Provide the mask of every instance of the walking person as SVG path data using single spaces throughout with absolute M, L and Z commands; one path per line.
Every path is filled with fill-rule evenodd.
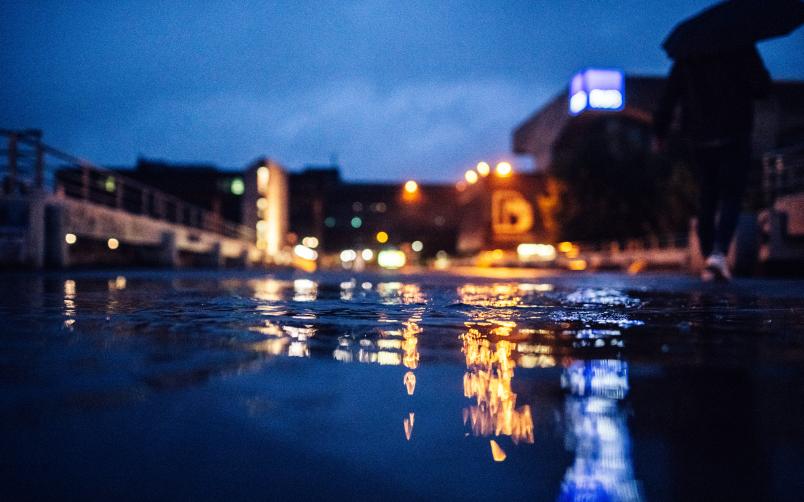
M 706 260 L 702 278 L 709 281 L 714 278 L 731 279 L 731 274 L 725 259 L 737 224 L 751 160 L 751 136 L 754 100 L 766 96 L 770 89 L 770 77 L 755 47 L 756 42 L 787 35 L 804 23 L 804 3 L 800 0 L 726 0 L 709 7 L 676 25 L 663 42 L 662 47 L 674 61 L 665 92 L 654 115 L 654 126 L 658 147 L 664 143 L 677 104 L 681 105 L 681 119 L 682 131 L 690 143 L 695 166 L 700 184 L 700 196 L 698 212 L 698 234 L 701 251 Z
M 654 130 L 659 148 L 663 145 L 674 116 L 675 106 L 680 104 L 682 133 L 690 144 L 693 165 L 699 182 L 699 196 L 697 218 L 697 231 L 701 253 L 705 258 L 705 267 L 701 275 L 704 280 L 720 279 L 727 280 L 732 278 L 726 258 L 737 223 L 751 163 L 751 133 L 753 124 L 754 100 L 765 97 L 770 89 L 771 79 L 754 45 L 747 45 L 712 54 L 693 55 L 677 59 L 672 66 L 663 96 L 654 114 Z

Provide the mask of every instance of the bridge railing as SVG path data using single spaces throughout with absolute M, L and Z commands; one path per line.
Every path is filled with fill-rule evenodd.
M 588 242 L 580 241 L 575 241 L 574 244 L 583 252 L 611 252 L 616 253 L 634 251 L 654 251 L 686 248 L 688 245 L 689 237 L 688 233 L 667 233 L 669 234 L 652 235 L 639 238 L 634 238 L 617 241 L 618 240 Z
M 6 139 L 7 148 L 0 151 L 0 159 L 7 161 L 0 164 L 0 174 L 3 195 L 24 195 L 36 190 L 50 191 L 63 196 L 113 208 L 134 214 L 249 241 L 254 241 L 254 231 L 242 225 L 225 220 L 218 214 L 189 203 L 177 197 L 127 177 L 119 172 L 101 167 L 42 143 L 40 131 L 16 131 L 0 130 L 0 135 Z
M 763 156 L 763 187 L 766 205 L 771 206 L 778 197 L 804 191 L 804 143 L 792 147 L 766 152 Z

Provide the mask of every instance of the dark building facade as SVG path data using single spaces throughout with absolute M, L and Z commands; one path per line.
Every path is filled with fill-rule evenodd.
M 242 173 L 234 170 L 222 170 L 214 166 L 205 164 L 181 164 L 140 158 L 134 168 L 115 168 L 125 177 L 156 188 L 195 206 L 217 214 L 224 220 L 237 223 L 242 223 L 241 206 L 245 187 Z
M 652 113 L 664 91 L 665 78 L 627 75 L 617 70 L 587 69 L 574 76 L 570 85 L 516 128 L 512 139 L 514 153 L 531 156 L 538 170 L 554 179 L 555 197 L 559 201 L 553 215 L 542 215 L 557 222 L 559 238 L 593 242 L 663 237 L 685 234 L 694 209 L 696 184 L 689 168 L 688 148 L 679 133 L 678 120 L 673 124 L 666 154 L 658 156 L 651 151 L 652 129 Z M 761 199 L 760 160 L 765 153 L 780 148 L 804 143 L 804 82 L 775 82 L 769 97 L 756 103 L 753 150 L 756 165 L 751 174 L 748 205 L 759 210 Z
M 422 256 L 433 256 L 439 251 L 454 252 L 460 218 L 457 191 L 452 184 L 416 184 L 416 190 L 406 191 L 404 183 L 347 182 L 342 179 L 336 166 L 314 166 L 289 175 L 290 230 L 300 240 L 307 236 L 317 237 L 324 252 L 335 252 L 345 249 L 374 248 L 380 245 L 404 247 L 415 241 L 423 243 Z M 388 237 L 387 242 L 379 242 L 376 235 L 383 231 Z
M 665 81 L 664 77 L 636 76 L 622 74 L 622 105 L 614 109 L 587 107 L 574 114 L 571 108 L 572 92 L 562 91 L 515 128 L 512 141 L 514 153 L 532 156 L 538 169 L 549 170 L 556 153 L 572 144 L 574 138 L 582 136 L 592 122 L 612 123 L 617 136 L 627 141 L 640 143 L 646 149 L 650 144 L 652 113 L 664 91 Z M 774 83 L 769 97 L 756 103 L 756 114 L 753 139 L 753 153 L 758 157 L 767 151 L 798 144 L 804 143 L 804 82 L 780 81 Z M 677 123 L 674 132 L 678 132 Z

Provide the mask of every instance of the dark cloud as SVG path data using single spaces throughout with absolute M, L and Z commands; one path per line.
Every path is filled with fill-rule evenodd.
M 508 157 L 511 128 L 562 88 L 573 71 L 587 65 L 616 66 L 635 73 L 663 73 L 669 65 L 658 44 L 676 22 L 711 3 L 706 1 L 648 2 L 634 0 L 469 2 L 463 1 L 376 1 L 358 2 L 55 2 L 51 3 L 11 2 L 0 5 L 0 103 L 0 127 L 42 127 L 49 142 L 100 163 L 128 165 L 139 155 L 186 161 L 209 161 L 236 168 L 259 155 L 269 155 L 294 168 L 307 163 L 326 162 L 335 152 L 351 179 L 454 179 L 477 159 Z M 804 35 L 801 31 L 786 39 L 764 43 L 761 48 L 775 77 L 804 78 Z

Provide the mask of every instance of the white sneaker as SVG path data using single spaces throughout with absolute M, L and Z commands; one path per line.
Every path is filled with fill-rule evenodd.
M 711 273 L 715 279 L 727 281 L 731 281 L 732 276 L 726 261 L 726 257 L 721 253 L 714 253 L 706 259 L 705 270 Z

